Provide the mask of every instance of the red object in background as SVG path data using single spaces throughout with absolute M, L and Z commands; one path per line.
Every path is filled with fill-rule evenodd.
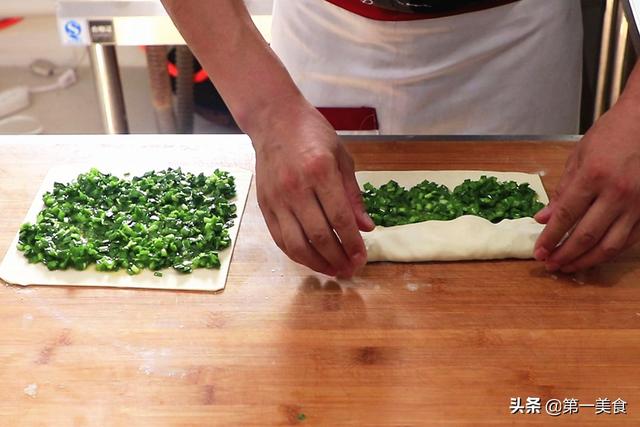
M 194 83 L 204 83 L 209 79 L 207 74 L 205 70 L 201 68 L 198 63 L 199 70 L 194 71 L 194 75 L 193 79 Z M 179 72 L 176 64 L 171 60 L 167 60 L 167 70 L 169 75 L 174 78 L 178 77 Z M 142 51 L 146 51 L 146 46 L 138 46 Z
M 377 114 L 375 108 L 367 107 L 358 107 L 354 108 L 344 107 L 319 107 L 318 110 L 329 122 L 336 131 L 374 131 L 379 129 Z
M 194 77 L 193 79 L 194 83 L 200 83 L 204 82 L 208 80 L 208 76 L 204 68 L 194 72 Z M 170 76 L 176 78 L 179 72 L 177 66 L 173 63 L 168 61 L 167 66 L 168 72 Z
M 2 30 L 10 27 L 22 21 L 24 19 L 21 17 L 12 17 L 8 18 L 0 19 L 0 30 Z

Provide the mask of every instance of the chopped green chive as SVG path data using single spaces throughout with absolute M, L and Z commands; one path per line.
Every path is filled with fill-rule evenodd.
M 92 169 L 87 173 L 79 175 L 71 184 L 55 183 L 52 190 L 43 196 L 44 208 L 38 215 L 35 224 L 25 223 L 20 227 L 18 248 L 31 263 L 41 263 L 51 270 L 64 270 L 70 268 L 83 270 L 94 263 L 98 271 L 117 271 L 123 269 L 132 275 L 139 274 L 142 269 L 154 270 L 156 276 L 163 277 L 157 270 L 171 267 L 180 272 L 189 273 L 198 268 L 220 268 L 218 252 L 230 246 L 231 242 L 229 231 L 236 216 L 236 206 L 231 201 L 236 193 L 234 177 L 227 172 L 216 170 L 210 175 L 186 173 L 179 169 L 148 172 L 141 176 L 124 179 Z
M 513 219 L 534 216 L 544 205 L 538 201 L 536 192 L 527 184 L 518 184 L 513 181 L 501 182 L 495 177 L 482 176 L 479 180 L 473 181 L 468 179 L 451 191 L 446 187 L 426 180 L 407 190 L 393 180 L 377 188 L 367 182 L 364 186 L 363 198 L 367 211 L 376 225 L 387 226 L 403 225 L 431 220 L 451 220 L 464 215 L 473 215 L 482 217 L 494 223 L 507 219 Z

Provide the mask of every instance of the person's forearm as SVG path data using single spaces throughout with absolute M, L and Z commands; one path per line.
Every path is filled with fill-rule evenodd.
M 161 0 L 182 35 L 212 80 L 228 106 L 241 129 L 250 134 L 268 120 L 265 116 L 280 104 L 303 101 L 300 93 L 285 68 L 263 38 L 253 23 L 243 1 L 229 0 L 204 1 L 199 0 Z
M 636 64 L 631 74 L 628 79 L 627 83 L 623 92 L 619 100 L 623 103 L 629 104 L 629 107 L 633 107 L 632 106 L 640 112 L 640 59 Z

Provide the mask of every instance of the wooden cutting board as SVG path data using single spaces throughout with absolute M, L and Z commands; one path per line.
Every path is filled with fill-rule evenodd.
M 566 424 L 573 425 L 640 425 L 640 253 L 636 249 L 584 276 L 549 275 L 536 261 L 521 261 L 370 265 L 351 283 L 328 280 L 290 262 L 270 240 L 251 189 L 226 287 L 222 294 L 89 288 L 0 287 L 0 425 L 126 425 L 458 425 Z M 4 254 L 48 168 L 61 163 L 122 162 L 151 157 L 190 163 L 214 157 L 221 166 L 251 168 L 254 160 L 249 142 L 240 136 L 154 136 L 0 138 L 0 256 Z M 358 141 L 347 144 L 360 170 L 418 169 L 472 169 L 542 173 L 545 186 L 551 195 L 573 143 L 508 141 L 482 142 L 422 142 L 415 138 L 402 142 Z M 543 406 L 549 399 L 573 399 L 587 405 L 599 398 L 626 400 L 628 415 L 595 415 L 594 407 L 581 407 L 578 414 L 546 415 Z M 540 415 L 510 414 L 510 399 L 540 397 L 543 407 Z

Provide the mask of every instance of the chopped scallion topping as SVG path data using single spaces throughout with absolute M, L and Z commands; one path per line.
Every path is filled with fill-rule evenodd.
M 464 215 L 473 215 L 482 217 L 494 223 L 507 219 L 514 219 L 534 216 L 544 205 L 539 201 L 536 193 L 527 183 L 519 184 L 513 181 L 501 182 L 495 177 L 482 176 L 479 180 L 466 180 L 452 191 L 446 187 L 426 180 L 407 190 L 396 182 L 392 181 L 377 188 L 369 183 L 364 184 L 363 198 L 367 211 L 376 225 L 387 226 L 403 225 L 431 220 L 452 220 Z
M 55 183 L 52 191 L 43 195 L 44 209 L 39 213 L 35 223 L 23 224 L 20 230 L 18 248 L 31 263 L 43 263 L 51 270 L 64 270 L 70 268 L 84 270 L 94 263 L 98 271 L 116 271 L 123 269 L 134 276 L 144 269 L 156 271 L 156 277 L 163 275 L 157 271 L 171 267 L 182 273 L 189 273 L 198 268 L 220 268 L 218 252 L 230 246 L 231 242 L 229 231 L 236 216 L 236 206 L 231 201 L 236 193 L 234 177 L 226 171 L 216 170 L 210 175 L 188 173 L 178 169 L 148 172 L 141 176 L 123 179 L 92 169 L 87 173 L 79 175 L 71 184 Z

